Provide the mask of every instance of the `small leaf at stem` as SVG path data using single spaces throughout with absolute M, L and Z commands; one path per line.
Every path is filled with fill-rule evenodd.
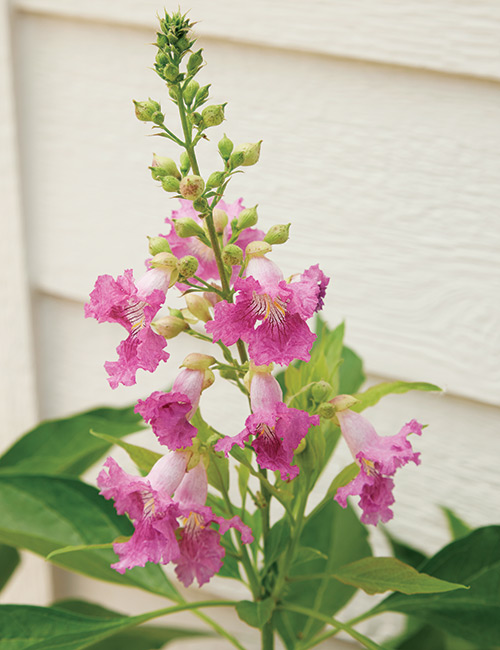
M 276 604 L 272 598 L 268 598 L 264 600 L 255 602 L 244 600 L 236 604 L 236 610 L 239 617 L 250 626 L 258 628 L 262 628 L 271 617 Z

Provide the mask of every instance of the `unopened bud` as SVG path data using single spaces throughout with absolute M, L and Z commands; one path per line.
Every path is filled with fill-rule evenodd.
M 191 353 L 186 356 L 182 363 L 180 367 L 184 367 L 193 370 L 206 370 L 217 361 L 213 356 L 199 353 Z
M 148 246 L 150 254 L 154 256 L 159 253 L 166 252 L 171 254 L 171 249 L 168 241 L 165 237 L 157 236 L 155 237 L 148 237 Z
M 319 405 L 318 410 L 318 414 L 319 414 L 321 418 L 330 419 L 335 415 L 335 407 L 329 402 L 324 402 Z
M 195 221 L 190 217 L 182 217 L 177 219 L 173 219 L 174 228 L 176 233 L 179 237 L 184 238 L 195 236 L 205 237 L 205 232 L 201 226 Z
M 268 243 L 272 245 L 276 245 L 285 243 L 289 239 L 289 235 L 290 223 L 288 224 L 277 224 L 272 226 L 268 231 L 264 239 Z
M 186 279 L 192 277 L 196 272 L 198 268 L 198 261 L 196 257 L 188 255 L 179 259 L 177 263 L 177 268 L 179 275 Z
M 153 154 L 152 169 L 152 174 L 154 179 L 159 181 L 159 177 L 155 177 L 155 173 L 161 177 L 166 176 L 172 176 L 180 180 L 181 176 L 176 164 L 172 159 L 163 156 L 159 156 L 155 153 Z
M 192 54 L 189 58 L 187 64 L 187 70 L 190 75 L 194 75 L 198 71 L 201 66 L 203 62 L 202 50 L 200 49 L 199 51 Z
M 179 100 L 179 86 L 169 86 L 168 91 L 168 93 L 172 99 L 176 102 L 180 101 Z
M 244 160 L 244 154 L 241 152 L 233 152 L 230 157 L 229 162 L 230 168 L 233 169 L 242 165 Z
M 215 229 L 218 234 L 223 234 L 224 230 L 228 223 L 228 217 L 227 213 L 223 210 L 219 208 L 215 208 L 213 211 L 213 218 Z
M 210 84 L 207 85 L 202 87 L 201 87 L 196 94 L 195 100 L 195 104 L 198 106 L 202 104 L 208 99 L 209 93 Z
M 155 112 L 154 112 L 151 118 L 151 121 L 158 125 L 162 125 L 164 121 L 164 115 L 161 111 L 157 111 Z
M 262 256 L 272 251 L 272 247 L 267 242 L 261 241 L 253 241 L 248 244 L 245 250 L 245 258 Z
M 193 202 L 193 207 L 197 212 L 201 213 L 200 216 L 203 217 L 208 210 L 208 201 L 204 197 L 200 197 L 194 201 Z
M 195 112 L 191 114 L 189 119 L 194 126 L 198 126 L 198 127 L 202 125 L 203 121 L 202 115 L 199 112 Z
M 163 318 L 153 322 L 153 326 L 157 333 L 166 339 L 170 339 L 175 337 L 183 331 L 189 329 L 189 325 L 184 319 L 173 316 L 165 316 Z
M 220 125 L 224 119 L 224 113 L 225 103 L 220 105 L 210 105 L 204 108 L 202 112 L 203 124 L 204 127 L 210 127 Z
M 205 323 L 213 319 L 210 313 L 209 304 L 200 294 L 196 293 L 190 293 L 185 295 L 186 304 L 189 310 L 194 316 Z
M 166 252 L 160 252 L 155 255 L 152 259 L 150 264 L 152 268 L 160 268 L 168 270 L 170 269 L 173 270 L 177 268 L 177 259 L 172 253 Z
M 198 320 L 197 318 L 193 316 L 187 307 L 181 310 L 181 312 L 182 318 L 191 324 L 195 324 L 199 321 Z
M 237 225 L 237 230 L 242 230 L 247 228 L 252 227 L 257 224 L 258 219 L 257 208 L 257 205 L 251 208 L 247 208 L 241 211 L 238 216 Z
M 237 378 L 237 374 L 235 370 L 234 369 L 226 368 L 220 368 L 219 371 L 221 378 L 227 379 L 231 379 L 233 380 Z
M 243 154 L 243 162 L 239 163 L 243 166 L 249 166 L 253 165 L 257 163 L 259 159 L 262 140 L 256 143 L 244 143 L 239 145 L 235 148 L 233 152 L 232 157 L 239 153 Z
M 242 265 L 243 253 L 242 249 L 238 246 L 234 244 L 229 244 L 224 247 L 222 254 L 222 258 L 224 263 L 228 266 Z
M 158 112 L 161 112 L 161 107 L 159 103 L 150 98 L 146 101 L 140 102 L 133 100 L 135 107 L 135 113 L 137 118 L 141 121 L 153 121 L 153 115 Z
M 295 451 L 295 454 L 300 454 L 305 450 L 307 445 L 307 441 L 305 437 L 300 441 L 300 442 Z
M 208 368 L 205 372 L 202 386 L 202 390 L 204 390 L 210 387 L 215 381 L 215 376 L 213 372 L 209 369 Z
M 224 172 L 220 172 L 216 171 L 211 174 L 208 179 L 206 185 L 207 190 L 209 190 L 220 186 L 224 182 L 225 176 Z
M 165 191 L 170 192 L 175 192 L 179 191 L 180 183 L 178 179 L 173 176 L 166 176 L 161 179 L 162 187 Z
M 194 80 L 191 80 L 184 91 L 184 99 L 187 105 L 191 104 L 195 97 L 200 87 L 198 82 Z
M 326 401 L 330 395 L 332 390 L 332 386 L 327 382 L 322 380 L 312 385 L 311 392 L 312 396 L 315 401 L 319 403 Z
M 336 412 L 346 410 L 350 408 L 355 404 L 360 401 L 354 397 L 350 395 L 338 395 L 328 403 L 332 404 Z
M 205 187 L 205 183 L 201 177 L 197 175 L 190 175 L 183 178 L 180 184 L 179 190 L 181 195 L 185 198 L 193 201 L 202 195 Z
M 228 160 L 233 150 L 234 146 L 233 142 L 224 134 L 223 138 L 219 141 L 218 145 L 218 149 L 221 156 L 224 160 Z
M 163 69 L 163 78 L 168 82 L 174 83 L 179 75 L 179 67 L 169 62 Z
M 190 167 L 190 160 L 188 155 L 185 151 L 181 153 L 180 158 L 180 169 L 182 174 L 184 175 L 189 171 Z

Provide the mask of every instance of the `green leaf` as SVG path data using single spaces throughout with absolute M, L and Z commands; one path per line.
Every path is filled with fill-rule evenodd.
M 456 540 L 467 535 L 472 532 L 473 529 L 469 526 L 450 509 L 441 505 L 441 509 L 446 517 L 449 529 L 453 540 Z
M 384 527 L 382 527 L 382 531 L 390 544 L 395 557 L 405 563 L 417 569 L 428 559 L 426 555 L 420 551 L 408 545 L 395 537 Z
M 20 562 L 20 555 L 16 548 L 4 544 L 0 544 L 0 591 L 5 586 L 15 571 Z
M 209 633 L 185 628 L 145 625 L 137 628 L 131 628 L 88 646 L 88 650 L 159 650 L 174 640 L 213 636 Z M 53 608 L 89 616 L 101 616 L 105 618 L 113 618 L 122 617 L 122 615 L 92 603 L 76 600 L 65 600 L 54 603 Z
M 215 452 L 210 446 L 210 461 L 207 468 L 207 478 L 210 485 L 221 492 L 227 492 L 229 489 L 229 462 L 222 452 Z M 212 437 L 217 435 L 214 429 L 203 420 L 199 408 L 191 420 L 191 424 L 198 429 L 197 438 L 206 443 Z
M 163 455 L 140 446 L 134 445 L 115 438 L 107 434 L 100 433 L 90 430 L 91 435 L 110 443 L 112 445 L 116 445 L 124 449 L 132 460 L 140 470 L 146 474 L 151 470 L 153 466 Z
M 363 366 L 361 358 L 351 349 L 348 347 L 344 346 L 342 352 L 342 364 L 339 369 L 339 383 L 338 394 L 353 394 L 358 391 L 366 379 L 363 370 Z
M 71 417 L 43 422 L 20 438 L 0 459 L 0 473 L 23 473 L 59 475 L 60 474 L 78 476 L 101 458 L 111 446 L 108 442 L 94 438 L 88 434 L 91 429 L 118 439 L 145 427 L 141 417 L 133 412 L 133 407 L 125 408 L 100 408 L 80 413 Z
M 334 577 L 343 583 L 351 585 L 364 590 L 368 594 L 382 593 L 388 591 L 395 591 L 408 594 L 442 593 L 458 589 L 467 589 L 465 585 L 445 581 L 419 572 L 414 568 L 393 557 L 367 557 L 344 566 L 335 572 Z
M 130 536 L 134 529 L 127 517 L 117 515 L 111 503 L 100 496 L 96 489 L 77 480 L 61 477 L 0 475 L 0 542 L 32 551 L 45 557 L 54 550 L 70 546 L 81 546 L 110 542 L 121 536 Z M 134 586 L 175 600 L 179 596 L 159 566 L 150 564 L 143 568 L 137 567 L 121 575 L 109 566 L 118 560 L 112 549 L 90 549 L 63 553 L 53 558 L 54 563 L 65 568 L 96 578 L 124 585 Z
M 430 383 L 420 382 L 411 382 L 397 381 L 393 382 L 386 382 L 378 384 L 361 393 L 353 395 L 360 401 L 350 408 L 356 412 L 360 412 L 367 408 L 375 405 L 383 397 L 390 394 L 402 394 L 412 390 L 427 391 L 442 391 L 439 387 Z
M 500 645 L 500 526 L 490 526 L 475 530 L 467 536 L 452 542 L 421 566 L 420 570 L 427 574 L 447 581 L 469 585 L 470 590 L 458 590 L 438 595 L 426 594 L 406 595 L 394 593 L 377 606 L 375 612 L 392 611 L 410 614 L 455 636 L 486 647 Z
M 358 520 L 351 508 L 342 509 L 333 499 L 316 510 L 307 518 L 300 540 L 301 546 L 316 550 L 318 555 L 305 562 L 297 554 L 297 560 L 292 566 L 290 577 L 301 577 L 300 581 L 290 582 L 285 599 L 290 603 L 309 608 L 328 616 L 332 616 L 347 603 L 356 591 L 354 587 L 341 584 L 330 576 L 345 564 L 370 555 L 371 551 L 367 541 L 367 530 Z M 278 630 L 288 649 L 295 648 L 299 639 L 306 641 L 319 632 L 323 625 L 321 621 L 309 619 L 305 615 L 280 611 L 275 615 Z M 310 575 L 316 576 L 321 573 L 326 577 L 306 579 Z
M 271 617 L 276 604 L 272 598 L 268 598 L 261 601 L 253 602 L 245 600 L 239 602 L 236 606 L 237 613 L 240 619 L 252 627 L 262 628 Z
M 290 527 L 286 519 L 281 519 L 272 526 L 264 542 L 264 548 L 265 560 L 264 571 L 266 571 L 277 559 L 283 552 L 285 550 L 290 539 Z
M 328 489 L 327 494 L 333 498 L 337 492 L 340 487 L 343 487 L 351 482 L 358 474 L 360 469 L 357 463 L 353 462 L 344 468 L 333 480 Z

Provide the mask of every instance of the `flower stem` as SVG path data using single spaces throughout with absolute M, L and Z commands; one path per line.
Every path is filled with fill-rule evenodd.
M 261 642 L 262 640 L 261 650 L 274 650 L 274 631 L 272 621 L 272 619 L 266 623 L 263 627 L 261 633 Z

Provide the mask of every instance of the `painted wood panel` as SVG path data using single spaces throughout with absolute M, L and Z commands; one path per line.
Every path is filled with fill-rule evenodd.
M 227 109 L 228 122 L 214 131 L 214 141 L 225 131 L 237 141 L 264 139 L 261 163 L 233 181 L 230 196 L 244 195 L 248 205 L 259 203 L 264 229 L 275 222 L 293 222 L 291 243 L 272 254 L 289 275 L 317 262 L 333 277 L 325 315 L 332 321 L 348 320 L 348 341 L 364 355 L 369 371 L 387 376 L 435 381 L 451 392 L 493 404 L 500 404 L 500 307 L 498 299 L 500 284 L 498 207 L 500 190 L 497 180 L 500 167 L 499 86 L 495 83 L 329 59 L 322 57 L 212 41 L 208 49 L 209 66 L 203 73 L 214 85 L 214 101 L 232 100 Z M 154 74 L 148 71 L 152 55 L 150 31 L 63 21 L 23 15 L 18 24 L 16 61 L 19 83 L 22 165 L 29 191 L 26 195 L 31 276 L 37 288 L 81 301 L 100 272 L 117 273 L 129 266 L 140 272 L 146 252 L 145 235 L 161 232 L 163 217 L 176 205 L 151 181 L 147 170 L 152 150 L 165 155 L 175 153 L 160 141 L 147 137 L 151 131 L 133 117 L 130 98 L 163 97 L 168 115 L 175 117 Z M 202 168 L 208 175 L 219 163 L 206 147 L 201 153 Z M 46 46 L 35 53 L 30 45 L 43 34 Z
M 203 36 L 293 50 L 301 50 L 329 55 L 500 79 L 500 5 L 494 0 L 476 0 L 472 2 L 457 0 L 356 0 L 310 0 L 306 3 L 287 0 L 254 0 L 250 2 L 191 0 L 180 7 L 184 11 L 190 9 L 194 20 L 199 21 L 198 30 Z M 74 0 L 15 0 L 16 7 L 25 12 L 60 15 L 119 24 L 154 26 L 154 15 L 162 12 L 166 4 L 157 0 L 88 0 L 84 3 Z M 178 6 L 172 2 L 167 8 L 174 11 Z

